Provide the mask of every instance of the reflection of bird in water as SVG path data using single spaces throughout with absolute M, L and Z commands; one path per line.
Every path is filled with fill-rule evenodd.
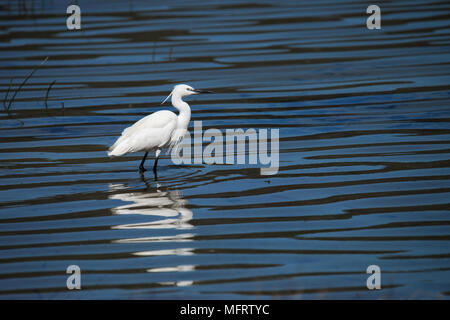
M 111 228 L 116 229 L 165 229 L 169 228 L 176 229 L 190 229 L 194 227 L 189 222 L 193 217 L 193 212 L 185 207 L 187 201 L 182 198 L 180 192 L 167 190 L 163 191 L 160 184 L 156 182 L 156 187 L 152 187 L 141 174 L 142 181 L 145 183 L 146 187 L 143 191 L 132 191 L 124 184 L 110 184 L 109 189 L 111 193 L 109 199 L 119 200 L 132 203 L 125 204 L 111 209 L 114 214 L 121 215 L 125 215 L 129 214 L 146 216 L 161 217 L 161 219 L 155 221 L 131 224 L 118 225 Z M 136 238 L 116 239 L 111 242 L 132 244 L 141 243 L 149 243 L 148 248 L 150 250 L 132 252 L 133 255 L 142 257 L 175 255 L 176 256 L 185 256 L 194 254 L 194 248 L 179 247 L 171 248 L 161 247 L 157 244 L 153 245 L 150 243 L 161 242 L 187 242 L 191 241 L 195 235 L 191 233 L 185 233 L 165 235 L 156 235 L 160 232 L 149 231 L 153 236 Z M 150 273 L 167 272 L 189 272 L 195 270 L 195 265 L 160 265 L 152 266 L 145 271 Z M 177 281 L 173 281 L 157 282 L 161 285 L 166 286 L 189 286 L 193 284 L 194 280 L 181 280 Z
M 111 209 L 114 214 L 127 214 L 150 215 L 156 217 L 162 217 L 166 219 L 148 222 L 115 226 L 114 229 L 162 229 L 166 228 L 181 229 L 189 229 L 194 227 L 189 222 L 193 216 L 193 212 L 185 207 L 187 201 L 182 198 L 180 192 L 176 191 L 162 191 L 160 183 L 157 183 L 156 188 L 152 189 L 145 179 L 144 181 L 148 187 L 143 191 L 138 191 L 130 192 L 128 188 L 123 184 L 110 184 L 109 190 L 114 193 L 109 196 L 110 199 L 120 200 L 131 203 L 122 205 Z M 186 235 L 180 235 L 180 240 L 186 238 Z

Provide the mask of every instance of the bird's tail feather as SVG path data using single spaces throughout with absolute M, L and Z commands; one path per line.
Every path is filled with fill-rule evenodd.
M 108 152 L 108 156 L 120 156 L 125 154 L 129 152 L 130 150 L 130 148 L 127 143 L 122 143 L 125 141 L 120 141 L 120 138 L 115 144 L 111 146 Z

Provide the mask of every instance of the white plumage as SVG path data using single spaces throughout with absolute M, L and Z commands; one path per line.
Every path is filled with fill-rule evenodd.
M 130 127 L 126 128 L 122 133 L 121 137 L 111 147 L 108 153 L 109 156 L 121 156 L 128 153 L 143 151 L 151 151 L 156 147 L 162 148 L 170 141 L 173 132 L 177 126 L 177 115 L 171 111 L 163 110 L 149 115 L 141 119 Z
M 158 111 L 143 118 L 124 130 L 119 138 L 110 148 L 108 154 L 110 156 L 121 156 L 125 154 L 143 151 L 146 152 L 139 167 L 140 171 L 145 171 L 143 165 L 149 151 L 155 151 L 155 163 L 153 169 L 156 176 L 157 161 L 160 153 L 163 148 L 172 148 L 181 141 L 187 131 L 191 115 L 191 111 L 189 105 L 181 99 L 182 97 L 194 94 L 203 93 L 212 93 L 209 91 L 195 89 L 187 85 L 182 84 L 176 85 L 172 91 L 163 103 L 170 97 L 173 106 L 179 111 L 179 115 L 167 110 Z

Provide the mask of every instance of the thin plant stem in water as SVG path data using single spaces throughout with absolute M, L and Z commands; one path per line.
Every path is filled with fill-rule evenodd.
M 8 111 L 7 105 L 6 104 L 8 100 L 9 93 L 11 89 L 13 81 L 13 78 L 11 78 L 10 81 L 10 83 L 7 91 L 5 95 L 5 97 L 3 101 L 3 105 L 5 110 Z
M 48 102 L 47 104 L 49 93 L 53 85 L 55 84 L 56 80 L 54 80 L 49 86 L 46 92 L 45 99 L 45 106 L 47 110 L 48 108 Z
M 10 100 L 6 109 L 9 111 L 10 108 L 15 99 L 16 96 L 21 89 L 27 81 L 34 73 L 40 67 L 47 61 L 49 57 L 47 56 L 39 65 L 32 70 L 32 71 L 24 80 L 19 86 Z

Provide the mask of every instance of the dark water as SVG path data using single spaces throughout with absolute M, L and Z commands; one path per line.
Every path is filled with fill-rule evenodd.
M 450 200 L 450 68 L 450 3 L 443 1 L 382 1 L 382 30 L 367 30 L 365 10 L 371 1 L 272 1 L 182 2 L 124 1 L 78 1 L 82 14 L 82 31 L 66 31 L 66 1 L 0 1 L 0 83 L 2 101 L 13 77 L 12 93 L 37 64 L 49 55 L 49 60 L 33 74 L 17 95 L 8 113 L 0 112 L 0 298 L 119 298 L 201 298 L 338 299 L 342 298 L 387 299 L 448 299 L 450 292 Z M 141 153 L 110 160 L 105 152 L 125 127 L 147 114 L 163 107 L 159 104 L 177 82 L 218 92 L 188 99 L 193 111 L 192 121 L 203 120 L 203 129 L 214 128 L 280 128 L 280 173 L 263 177 L 255 165 L 174 165 L 167 154 L 161 159 L 158 183 L 149 172 L 142 179 L 137 170 Z M 81 290 L 68 291 L 66 268 L 74 264 L 81 268 Z M 373 263 L 381 268 L 381 290 L 368 290 L 366 268 Z M 56 80 L 48 95 L 47 109 L 44 99 L 50 84 Z

